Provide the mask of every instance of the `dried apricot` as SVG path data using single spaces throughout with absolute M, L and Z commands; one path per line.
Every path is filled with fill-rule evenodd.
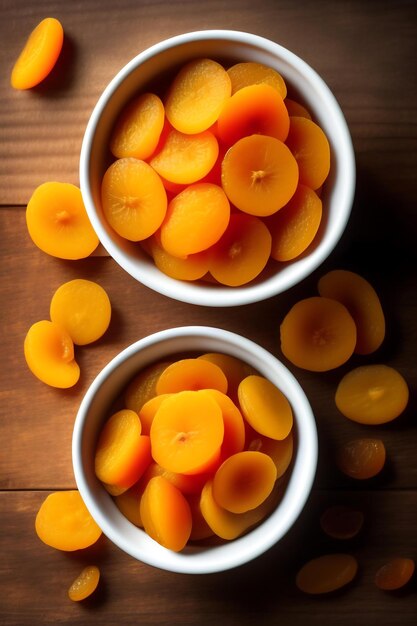
M 334 299 L 342 303 L 347 308 L 355 322 L 357 329 L 357 342 L 355 348 L 355 353 L 362 354 L 369 354 L 375 351 L 381 344 L 385 336 L 385 319 L 379 298 L 375 290 L 367 280 L 358 274 L 347 270 L 332 270 L 320 278 L 318 285 L 319 295 Z
M 260 63 L 254 62 L 240 62 L 230 67 L 227 72 L 231 80 L 232 94 L 244 87 L 255 84 L 267 84 L 275 88 L 283 99 L 287 96 L 287 88 L 284 79 L 277 71 L 270 67 Z
M 356 559 L 352 556 L 348 554 L 328 554 L 311 560 L 302 567 L 297 574 L 296 579 L 296 585 L 302 591 L 309 594 L 317 594 L 328 593 L 341 588 L 351 582 L 357 574 L 358 566 Z
M 238 388 L 238 393 L 239 403 L 243 414 L 246 420 L 255 431 L 272 439 L 282 440 L 286 438 L 292 429 L 293 423 L 293 415 L 290 403 L 282 391 L 266 378 L 258 375 L 250 375 L 241 382 Z
M 356 326 L 346 307 L 334 300 L 322 297 L 311 297 L 299 301 L 292 307 L 285 317 L 280 327 L 281 347 L 284 356 L 296 366 L 312 371 L 326 371 L 338 367 L 347 361 L 353 353 L 356 343 Z
M 324 511 L 320 518 L 320 524 L 323 531 L 329 536 L 336 539 L 345 540 L 355 537 L 360 531 L 363 525 L 364 520 L 364 516 L 362 512 L 345 505 L 333 505 Z
M 100 577 L 100 569 L 96 566 L 86 566 L 76 579 L 72 583 L 68 590 L 68 596 L 73 601 L 81 601 L 90 596 L 96 589 L 98 585 Z
M 290 126 L 286 144 L 289 148 L 296 159 L 299 169 L 299 182 L 313 189 L 319 188 L 326 180 L 330 170 L 330 146 L 327 137 L 321 128 L 315 122 L 305 117 L 295 116 L 290 118 Z
M 346 374 L 339 383 L 335 395 L 336 406 L 343 415 L 353 421 L 363 424 L 383 424 L 391 421 L 400 415 L 405 409 L 408 403 L 409 393 L 407 383 L 401 374 L 394 368 L 381 364 L 371 364 L 357 367 Z
M 413 575 L 415 568 L 415 563 L 411 558 L 398 557 L 392 559 L 379 568 L 375 575 L 375 584 L 379 589 L 389 591 L 399 589 L 407 584 Z
M 371 478 L 380 473 L 384 466 L 386 458 L 386 452 L 384 443 L 380 439 L 366 438 L 358 438 L 347 442 L 340 446 L 336 455 L 336 461 L 339 468 L 343 473 L 352 478 L 359 479 L 366 479 Z

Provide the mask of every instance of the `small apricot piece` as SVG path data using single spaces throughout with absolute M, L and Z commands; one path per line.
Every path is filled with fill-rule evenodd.
M 287 204 L 295 192 L 298 184 L 299 175 L 297 162 L 287 146 L 281 141 L 273 137 L 256 134 L 238 140 L 227 152 L 222 163 L 222 184 L 226 194 L 232 204 L 243 212 L 258 216 L 267 216 L 273 214 Z
M 281 262 L 289 261 L 301 255 L 312 243 L 318 231 L 322 217 L 322 202 L 313 190 L 300 184 L 289 202 L 280 210 L 268 218 L 266 222 L 272 236 L 271 258 Z
M 174 393 L 181 391 L 190 390 L 194 391 L 206 389 L 217 389 L 223 393 L 227 393 L 227 378 L 221 369 L 215 363 L 195 358 L 188 358 L 178 360 L 166 367 L 160 375 L 156 385 L 156 391 L 158 395 Z
M 32 325 L 27 333 L 24 342 L 24 353 L 27 364 L 32 373 L 41 381 L 51 386 L 59 388 L 69 388 L 76 384 L 80 375 L 80 369 L 74 358 L 74 344 L 68 332 L 55 323 L 47 320 L 42 320 Z
M 311 297 L 299 301 L 292 307 L 285 317 L 280 327 L 281 349 L 286 358 L 298 367 L 312 371 L 326 371 L 338 367 L 347 361 L 353 353 L 356 343 L 356 326 L 353 319 L 345 306 L 330 298 L 318 297 Z
M 209 273 L 221 284 L 234 287 L 243 285 L 255 279 L 266 266 L 269 259 L 271 248 L 271 236 L 267 227 L 258 217 L 241 213 L 233 213 L 230 217 L 228 226 L 223 236 L 211 249 L 209 259 Z
M 189 541 L 201 541 L 208 538 L 213 537 L 214 533 L 210 527 L 207 523 L 201 511 L 200 504 L 200 494 L 196 495 L 187 497 L 187 500 L 189 504 L 192 517 L 192 528 L 190 536 Z
M 152 423 L 150 434 L 153 458 L 158 464 L 172 472 L 188 474 L 193 474 L 203 471 L 218 457 L 224 434 L 224 427 L 222 413 L 219 405 L 207 390 L 201 391 L 182 391 L 174 394 L 163 402 L 157 412 Z
M 161 394 L 153 397 L 146 401 L 141 408 L 138 413 L 139 417 L 142 427 L 142 434 L 149 435 L 152 423 L 156 413 L 159 408 L 164 400 L 172 394 Z
M 50 316 L 52 321 L 66 330 L 76 345 L 86 345 L 99 339 L 106 331 L 109 325 L 111 316 L 111 306 L 109 298 L 105 290 L 98 284 L 92 281 L 81 279 L 75 279 L 61 285 L 52 296 L 50 307 Z
M 352 478 L 359 479 L 366 479 L 371 478 L 380 473 L 384 466 L 386 458 L 386 452 L 384 444 L 381 439 L 365 438 L 358 438 L 347 442 L 338 449 L 336 457 L 336 461 L 339 468 L 343 473 Z
M 320 525 L 324 533 L 335 539 L 342 540 L 347 540 L 356 536 L 360 531 L 363 525 L 364 520 L 364 516 L 361 511 L 355 510 L 350 507 L 343 505 L 334 505 L 326 509 L 320 517 Z
M 276 478 L 276 466 L 269 456 L 261 452 L 245 450 L 228 457 L 217 470 L 213 479 L 213 497 L 220 506 L 233 513 L 242 513 L 257 508 L 271 494 Z
M 157 146 L 164 126 L 165 116 L 163 103 L 157 95 L 152 93 L 143 93 L 137 97 L 127 105 L 118 118 L 110 140 L 110 149 L 115 158 L 133 157 L 144 160 L 150 157 L 154 152 Z
M 284 103 L 286 106 L 288 113 L 290 117 L 304 117 L 311 120 L 312 119 L 311 115 L 307 109 L 302 105 L 298 102 L 288 98 L 285 98 Z
M 201 132 L 208 129 L 218 118 L 220 113 L 231 94 L 231 82 L 229 76 L 224 68 L 214 60 L 204 58 L 194 60 L 183 66 L 176 76 L 170 88 L 165 105 L 166 116 L 173 127 L 183 133 L 192 134 Z
M 138 527 L 143 527 L 143 525 L 140 514 L 140 501 L 148 481 L 144 480 L 144 475 L 141 479 L 122 493 L 115 496 L 114 499 L 116 505 L 122 514 L 133 524 Z M 146 475 L 148 470 L 146 470 L 145 475 Z
M 230 398 L 234 401 L 237 397 L 237 391 L 239 383 L 248 375 L 254 373 L 254 370 L 248 364 L 241 360 L 228 354 L 220 353 L 207 353 L 199 356 L 198 358 L 209 361 L 220 367 L 226 376 L 228 382 L 227 393 Z
M 157 268 L 168 276 L 177 280 L 192 281 L 202 278 L 208 272 L 209 260 L 207 250 L 205 250 L 183 257 L 174 256 L 166 251 L 160 244 L 158 236 L 154 235 L 149 242 L 151 255 Z
M 241 413 L 229 396 L 215 389 L 206 389 L 214 398 L 221 408 L 222 412 L 224 427 L 224 435 L 220 453 L 221 461 L 232 455 L 243 451 L 245 443 L 245 427 L 243 418 Z
M 98 439 L 95 455 L 95 472 L 98 478 L 104 483 L 127 489 L 133 485 L 141 476 L 151 461 L 149 436 L 141 435 L 141 424 L 137 413 L 129 409 L 122 409 L 111 416 L 106 422 Z
M 162 247 L 172 256 L 183 257 L 200 252 L 207 249 L 218 241 L 225 231 L 229 222 L 230 214 L 230 206 L 228 198 L 220 186 L 208 183 L 196 183 L 189 186 L 170 201 L 166 215 L 160 230 L 160 239 Z
M 255 84 L 240 89 L 227 100 L 217 122 L 217 131 L 220 139 L 226 146 L 231 146 L 241 139 L 254 134 L 267 135 L 283 142 L 286 140 L 290 127 L 288 112 L 285 106 L 283 99 L 276 89 L 267 84 Z
M 167 549 L 179 552 L 184 548 L 190 536 L 192 527 L 192 518 L 189 504 L 181 492 L 163 476 L 156 476 L 149 481 L 140 502 L 140 514 L 144 528 L 148 535 Z
M 167 135 L 163 147 L 150 159 L 150 164 L 161 177 L 170 182 L 177 184 L 190 184 L 200 180 L 210 172 L 216 161 L 219 151 L 218 142 L 214 135 L 208 130 L 191 135 L 184 134 L 172 128 Z
M 263 520 L 273 509 L 276 504 L 276 496 L 274 492 L 259 506 L 244 513 L 233 513 L 220 506 L 215 499 L 213 493 L 213 480 L 211 479 L 206 482 L 203 488 L 200 499 L 200 508 L 203 516 L 208 525 L 216 535 L 225 540 L 231 540 L 235 539 L 244 533 L 251 527 Z
M 271 439 L 253 431 L 253 435 L 248 440 L 246 444 L 246 449 L 261 452 L 269 456 L 275 464 L 277 474 L 276 475 L 277 479 L 284 475 L 290 464 L 293 456 L 293 451 L 294 445 L 292 431 L 282 440 Z
M 327 137 L 321 128 L 315 122 L 305 117 L 295 116 L 290 118 L 290 127 L 286 143 L 297 161 L 299 169 L 299 178 L 300 182 L 314 190 L 318 188 L 325 182 L 330 170 L 330 146 Z
M 241 382 L 238 389 L 238 396 L 240 405 L 243 415 L 246 420 L 255 431 L 271 439 L 282 440 L 288 436 L 293 426 L 293 415 L 290 403 L 282 391 L 266 378 L 258 375 L 250 375 Z
M 402 375 L 394 368 L 381 364 L 371 364 L 357 367 L 346 374 L 339 383 L 335 395 L 336 406 L 343 415 L 351 420 L 362 424 L 375 425 L 383 424 L 391 421 L 400 415 L 408 405 L 409 393 L 408 386 Z
M 54 182 L 46 182 L 37 187 L 30 198 L 26 211 L 26 223 L 30 237 L 37 247 L 51 256 L 69 260 L 76 260 L 87 257 L 94 251 L 99 242 L 98 238 L 89 220 L 82 198 L 80 189 L 74 185 L 68 183 Z
M 329 554 L 311 560 L 301 567 L 296 576 L 296 584 L 299 589 L 305 593 L 314 595 L 332 592 L 343 587 L 352 581 L 357 574 L 358 564 L 355 558 L 348 554 Z
M 385 336 L 385 318 L 378 295 L 369 282 L 357 273 L 345 270 L 332 270 L 320 278 L 318 285 L 319 295 L 339 301 L 347 308 L 354 320 L 357 328 L 357 342 L 355 348 L 355 353 L 362 354 L 369 354 L 375 351 L 382 343 Z
M 31 88 L 37 85 L 47 77 L 55 65 L 61 52 L 64 38 L 64 32 L 61 23 L 55 18 L 44 18 L 31 33 L 12 70 L 11 77 L 11 86 L 16 89 L 23 90 Z
M 100 577 L 100 569 L 96 566 L 86 566 L 73 582 L 68 590 L 68 596 L 73 601 L 81 601 L 90 596 L 96 589 L 98 585 Z
M 415 563 L 411 558 L 398 557 L 390 560 L 378 569 L 375 575 L 375 583 L 378 588 L 385 591 L 390 591 L 399 589 L 407 584 L 413 575 L 415 568 Z
M 263 64 L 255 62 L 241 62 L 230 67 L 227 72 L 231 80 L 232 94 L 244 87 L 256 84 L 267 84 L 276 89 L 282 98 L 285 99 L 287 94 L 287 89 L 286 84 L 282 76 L 274 69 Z
M 165 189 L 159 176 L 149 164 L 141 160 L 133 158 L 123 158 L 112 163 L 106 171 L 102 181 L 102 205 L 104 216 L 112 228 L 122 237 L 134 242 L 143 240 L 152 235 L 160 226 L 165 216 L 167 208 L 167 198 Z
M 101 535 L 101 530 L 90 514 L 77 489 L 69 491 L 60 491 L 49 494 L 42 504 L 37 514 L 35 522 L 35 529 L 38 536 L 44 543 L 54 548 L 65 551 L 71 551 L 83 549 L 95 543 Z
M 160 375 L 171 363 L 168 361 L 160 361 L 153 363 L 142 370 L 132 379 L 127 388 L 124 395 L 125 407 L 138 413 L 147 401 L 157 395 L 156 389 L 156 385 Z

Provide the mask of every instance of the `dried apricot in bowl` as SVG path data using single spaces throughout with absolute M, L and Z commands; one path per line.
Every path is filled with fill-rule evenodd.
M 391 421 L 400 415 L 408 405 L 409 393 L 407 383 L 401 374 L 394 368 L 383 364 L 371 364 L 357 367 L 346 374 L 340 381 L 336 391 L 335 398 L 336 406 L 343 415 L 353 421 L 363 424 L 383 424 Z
M 353 353 L 356 343 L 356 326 L 348 310 L 341 304 L 333 299 L 321 297 L 311 297 L 299 301 L 292 307 L 285 317 L 280 327 L 281 347 L 283 354 L 296 366 L 312 371 L 326 371 L 338 367 L 347 361 Z
M 65 551 L 72 551 L 85 548 L 95 543 L 101 535 L 101 530 L 92 517 L 84 503 L 78 490 L 51 492 L 43 502 L 36 516 L 35 527 L 38 537 L 46 544 L 57 549 Z
M 287 96 L 287 86 L 282 76 L 277 71 L 270 67 L 260 63 L 254 62 L 241 62 L 235 64 L 228 68 L 227 72 L 231 80 L 232 90 L 232 94 L 244 87 L 256 84 L 267 84 L 275 88 L 283 99 Z
M 74 358 L 74 344 L 68 333 L 58 325 L 48 320 L 42 320 L 31 326 L 24 340 L 24 354 L 28 367 L 35 376 L 44 383 L 57 388 L 69 388 L 76 384 L 80 375 L 80 369 Z
M 26 221 L 29 234 L 34 243 L 43 251 L 55 257 L 70 260 L 76 260 L 87 257 L 94 251 L 99 242 L 98 238 L 90 223 L 82 198 L 80 189 L 71 183 L 51 182 L 46 182 L 37 187 L 30 198 L 26 211 Z
M 61 52 L 64 36 L 62 25 L 56 18 L 44 18 L 31 33 L 13 68 L 11 76 L 11 87 L 22 90 L 34 87 L 46 78 L 55 65 Z

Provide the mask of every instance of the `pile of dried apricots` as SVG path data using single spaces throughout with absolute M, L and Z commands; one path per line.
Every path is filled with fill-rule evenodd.
M 179 280 L 209 279 L 228 286 L 240 286 L 258 277 L 270 259 L 286 263 L 303 253 L 315 238 L 322 218 L 321 188 L 330 170 L 330 148 L 325 134 L 302 105 L 288 98 L 285 81 L 276 71 L 259 63 L 243 62 L 226 69 L 213 59 L 197 59 L 180 68 L 163 100 L 155 93 L 142 93 L 129 103 L 118 119 L 109 146 L 114 158 L 102 181 L 102 207 L 109 224 L 122 237 L 141 244 L 160 270 Z M 125 391 L 122 408 L 108 417 L 99 436 L 95 456 L 95 472 L 125 517 L 167 548 L 178 552 L 190 541 L 200 541 L 216 535 L 227 541 L 235 538 L 263 519 L 278 503 L 293 454 L 292 410 L 283 392 L 239 360 L 225 354 L 213 353 L 154 364 L 137 374 Z M 298 302 L 286 315 L 280 327 L 282 354 L 297 367 L 320 373 L 339 367 L 354 354 L 369 355 L 379 348 L 385 336 L 385 318 L 376 291 L 363 277 L 340 269 L 321 277 L 317 295 Z M 48 385 L 65 388 L 76 384 L 80 370 L 74 358 L 74 345 L 86 345 L 100 338 L 110 324 L 111 306 L 106 292 L 94 282 L 78 279 L 62 285 L 51 298 L 50 319 L 33 324 L 25 339 L 25 358 L 33 374 Z M 28 231 L 35 244 L 46 253 L 66 259 L 85 258 L 95 250 L 99 240 L 90 225 L 78 187 L 62 183 L 44 183 L 31 195 L 26 214 Z M 335 405 L 346 418 L 367 425 L 387 423 L 403 413 L 408 401 L 408 387 L 400 373 L 384 364 L 359 366 L 342 377 L 335 394 Z M 81 550 L 95 543 L 102 533 L 76 490 L 49 494 L 36 516 L 36 533 L 47 544 L 63 551 Z M 32 33 L 12 71 L 11 84 L 15 89 L 29 89 L 43 80 L 52 69 L 62 49 L 63 29 L 57 19 L 45 18 Z M 300 590 L 312 594 L 329 592 L 352 581 L 359 567 L 354 556 L 343 554 L 323 555 L 304 564 L 295 581 Z M 342 472 L 354 479 L 367 479 L 379 473 L 385 464 L 386 448 L 380 439 L 361 438 L 342 445 L 336 461 Z M 319 518 L 323 532 L 336 539 L 352 539 L 363 527 L 363 513 L 343 506 L 332 506 Z M 405 585 L 414 573 L 413 559 L 394 558 L 377 571 L 374 582 L 380 589 L 391 590 Z M 67 595 L 78 602 L 96 589 L 101 574 L 96 566 L 87 566 L 71 586 Z
M 191 61 L 182 67 L 173 79 L 163 100 L 155 93 L 142 93 L 129 102 L 118 119 L 110 140 L 110 150 L 116 159 L 107 170 L 102 181 L 102 208 L 107 221 L 119 235 L 133 242 L 140 242 L 160 270 L 173 278 L 190 281 L 206 278 L 228 286 L 240 286 L 256 278 L 266 266 L 270 258 L 282 262 L 294 259 L 307 249 L 315 237 L 322 217 L 322 205 L 319 194 L 330 170 L 330 147 L 325 134 L 302 105 L 288 98 L 285 81 L 276 70 L 254 62 L 241 62 L 226 69 L 213 59 L 202 58 Z

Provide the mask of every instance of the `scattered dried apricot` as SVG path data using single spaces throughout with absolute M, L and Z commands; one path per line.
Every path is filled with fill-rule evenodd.
M 90 596 L 96 589 L 98 585 L 100 577 L 100 569 L 96 566 L 87 566 L 82 571 L 69 588 L 68 593 L 69 598 L 73 601 L 81 601 Z
M 358 438 L 347 442 L 341 446 L 337 451 L 336 461 L 339 468 L 343 473 L 352 478 L 359 479 L 366 479 L 371 478 L 380 473 L 384 466 L 386 458 L 386 452 L 384 443 L 380 439 L 366 438 Z
M 392 559 L 379 568 L 375 576 L 375 584 L 379 589 L 389 591 L 399 589 L 407 584 L 413 575 L 415 568 L 415 563 L 411 558 L 398 557 Z
M 360 531 L 363 525 L 364 519 L 363 513 L 350 507 L 343 505 L 334 505 L 326 509 L 320 517 L 320 524 L 323 531 L 329 536 L 336 539 L 345 540 L 355 537 Z
M 357 560 L 352 556 L 348 554 L 329 554 L 311 560 L 302 567 L 297 574 L 296 579 L 296 585 L 302 591 L 309 594 L 319 594 L 332 592 L 343 587 L 352 581 L 356 575 L 358 568 Z

